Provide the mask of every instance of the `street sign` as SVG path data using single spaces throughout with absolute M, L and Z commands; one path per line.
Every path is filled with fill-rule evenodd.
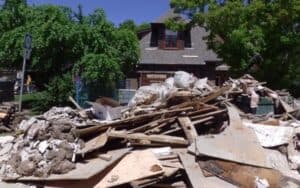
M 27 60 L 31 59 L 30 58 L 32 47 L 32 36 L 30 34 L 26 34 L 24 38 L 24 45 L 23 43 L 24 51 L 24 58 Z
M 26 34 L 24 38 L 23 49 L 24 47 L 23 51 L 24 49 L 23 62 L 22 70 L 21 85 L 20 91 L 19 104 L 19 112 L 21 112 L 22 108 L 22 99 L 24 84 L 24 76 L 26 65 L 26 60 L 29 60 L 30 58 L 30 56 L 32 48 L 32 36 L 30 34 Z
M 32 43 L 32 36 L 30 34 L 26 34 L 24 38 L 24 49 L 31 50 L 32 46 L 31 47 Z

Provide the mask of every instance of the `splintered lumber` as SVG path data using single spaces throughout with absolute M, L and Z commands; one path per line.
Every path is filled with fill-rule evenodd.
M 127 132 L 115 131 L 111 131 L 107 133 L 108 136 L 114 138 L 120 138 L 136 140 L 148 140 L 153 142 L 164 143 L 168 145 L 181 145 L 185 146 L 188 145 L 188 141 L 183 138 L 179 137 L 164 135 L 146 135 L 141 133 L 137 133 L 129 134 Z
M 255 182 L 256 178 L 263 179 L 267 180 L 267 181 L 269 185 L 268 187 L 284 187 L 281 181 L 285 181 L 282 175 L 279 171 L 276 170 L 263 168 L 244 165 L 227 161 L 217 160 L 209 160 L 204 162 L 200 162 L 200 164 L 201 168 L 216 176 L 237 186 L 240 187 L 248 188 L 257 187 Z
M 9 115 L 6 113 L 0 112 L 0 119 L 3 119 L 7 117 Z
M 250 165 L 269 168 L 270 166 L 267 161 L 265 153 L 256 136 L 254 132 L 248 128 L 242 125 L 241 119 L 237 111 L 234 107 L 228 106 L 228 110 L 230 125 L 221 133 L 211 136 L 204 135 L 197 138 L 196 142 L 189 147 L 189 151 L 199 154 L 211 157 L 217 158 Z
M 191 120 L 195 120 L 205 118 L 211 116 L 213 116 L 221 114 L 225 112 L 226 112 L 226 108 L 225 110 L 220 110 L 204 114 L 200 115 L 194 116 L 191 117 Z
M 129 126 L 133 126 L 137 124 L 137 123 L 146 122 L 150 120 L 155 117 L 164 117 L 173 116 L 179 113 L 188 111 L 193 110 L 193 107 L 185 107 L 187 108 L 183 108 L 171 110 L 162 110 L 157 112 L 136 116 L 129 118 L 121 120 L 118 120 L 111 123 L 103 124 L 97 124 L 91 127 L 83 129 L 78 129 L 74 131 L 74 134 L 80 137 L 82 137 L 99 132 L 107 130 L 109 128 L 117 128 L 125 126 L 123 125 Z
M 193 122 L 194 125 L 196 125 L 209 121 L 214 119 L 214 117 L 213 116 L 209 116 L 209 117 L 194 121 Z
M 213 108 L 205 108 L 195 111 L 193 111 L 186 114 L 189 116 L 193 116 L 207 113 L 213 111 L 218 110 L 218 107 L 217 109 Z
M 103 133 L 90 140 L 85 143 L 85 147 L 76 153 L 79 154 L 83 155 L 85 154 L 93 151 L 98 149 L 102 147 L 106 144 L 107 140 L 108 140 L 107 135 L 106 133 Z
M 125 184 L 130 182 L 136 180 L 149 177 L 158 176 L 164 173 L 164 170 L 159 161 L 155 156 L 150 150 L 145 150 L 141 151 L 134 151 L 126 156 L 94 187 L 96 188 L 101 188 L 112 187 Z
M 229 86 L 225 86 L 211 93 L 207 96 L 200 99 L 200 102 L 206 103 L 217 98 L 218 97 L 222 95 L 232 87 L 228 85 Z
M 156 120 L 141 126 L 137 127 L 133 129 L 129 130 L 129 132 L 140 132 L 150 129 L 154 128 L 161 125 L 162 124 L 166 122 L 173 121 L 177 118 L 173 117 L 170 117 L 172 118 L 160 119 Z
M 186 136 L 186 137 L 190 144 L 192 144 L 194 142 L 198 135 L 196 130 L 193 124 L 189 118 L 187 117 L 182 117 L 178 118 L 178 121 L 182 128 Z

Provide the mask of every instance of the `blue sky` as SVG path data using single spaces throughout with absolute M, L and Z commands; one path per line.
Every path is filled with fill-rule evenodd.
M 105 11 L 108 19 L 114 23 L 117 24 L 127 19 L 132 19 L 138 24 L 145 22 L 150 22 L 154 20 L 168 10 L 169 6 L 169 0 L 27 0 L 28 3 L 37 5 L 44 4 L 50 4 L 61 5 L 70 7 L 76 11 L 78 4 L 81 4 L 83 7 L 84 14 L 88 14 L 97 8 L 103 8 Z

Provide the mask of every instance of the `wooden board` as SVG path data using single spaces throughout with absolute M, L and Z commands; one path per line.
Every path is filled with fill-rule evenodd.
M 180 151 L 179 154 L 181 160 L 189 179 L 191 184 L 193 188 L 221 188 L 219 187 L 226 188 L 234 188 L 235 186 L 228 183 L 215 177 L 209 178 L 204 177 L 204 176 L 200 167 L 196 162 L 195 160 L 195 156 L 194 156 L 190 154 L 186 152 L 188 151 Z
M 255 182 L 256 177 L 259 177 L 261 179 L 266 179 L 268 182 L 270 186 L 268 187 L 282 187 L 281 182 L 279 181 L 283 180 L 283 177 L 280 172 L 272 169 L 268 169 L 264 168 L 250 166 L 226 161 L 218 160 L 209 160 L 201 163 L 201 168 L 206 170 L 218 177 L 223 179 L 240 187 L 247 188 L 251 188 L 256 187 Z
M 140 133 L 129 134 L 125 132 L 117 131 L 112 131 L 107 133 L 108 136 L 114 138 L 120 138 L 138 140 L 146 140 L 160 143 L 164 143 L 168 145 L 181 145 L 185 146 L 188 145 L 188 141 L 183 138 L 174 136 L 162 135 L 147 135 Z
M 90 160 L 87 160 L 86 163 L 77 163 L 76 165 L 76 169 L 75 169 L 71 171 L 66 174 L 59 175 L 53 174 L 48 177 L 43 178 L 41 177 L 23 177 L 16 180 L 24 181 L 43 181 L 64 180 L 85 180 L 91 178 L 91 177 L 100 173 L 124 156 L 127 153 L 131 150 L 131 148 L 127 148 L 125 149 L 114 150 L 107 153 L 113 157 L 110 161 L 106 161 L 99 158 L 94 158 Z M 10 178 L 6 178 L 6 180 L 15 180 L 15 179 Z
M 87 153 L 91 152 L 100 148 L 104 146 L 106 143 L 108 139 L 107 134 L 105 133 L 103 133 L 90 140 L 85 143 L 85 147 L 81 150 L 76 153 L 79 154 L 83 155 Z
M 95 187 L 96 188 L 101 188 L 112 187 L 125 184 L 130 182 L 136 180 L 149 177 L 158 176 L 164 173 L 163 167 L 161 165 L 159 161 L 155 156 L 150 150 L 145 150 L 141 151 L 135 151 L 131 153 L 126 156 L 107 174 Z
M 200 154 L 216 158 L 223 159 L 236 162 L 255 166 L 266 167 L 271 167 L 267 162 L 266 156 L 263 149 L 258 140 L 254 132 L 248 128 L 242 125 L 242 122 L 237 111 L 234 107 L 229 106 L 228 108 L 230 124 L 223 132 L 215 135 L 207 135 L 199 136 L 196 142 L 189 147 L 189 151 L 195 153 L 197 148 L 197 150 Z
M 190 144 L 192 144 L 196 139 L 198 135 L 196 130 L 194 126 L 189 117 L 180 117 L 179 116 L 178 121 L 182 128 L 186 136 L 186 137 Z

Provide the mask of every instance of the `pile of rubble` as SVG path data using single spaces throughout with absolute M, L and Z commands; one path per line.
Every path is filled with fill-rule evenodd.
M 18 126 L 22 132 L 19 136 L 7 138 L 0 141 L 2 149 L 0 153 L 2 163 L 1 168 L 2 180 L 29 182 L 34 185 L 57 187 L 94 187 L 98 188 L 123 186 L 139 188 L 144 187 L 300 187 L 300 156 L 299 145 L 300 123 L 293 114 L 295 110 L 278 96 L 276 92 L 265 87 L 249 75 L 236 80 L 231 79 L 223 87 L 219 88 L 212 85 L 205 79 L 199 79 L 187 73 L 181 71 L 175 73 L 174 77 L 167 79 L 164 83 L 141 87 L 127 107 L 122 107 L 109 100 L 100 100 L 94 103 L 90 102 L 93 108 L 86 110 L 73 110 L 69 108 L 54 108 L 45 114 L 23 122 Z M 279 101 L 274 103 L 276 108 L 281 108 L 281 114 L 268 114 L 263 117 L 250 114 L 237 107 L 236 97 L 242 95 L 248 97 L 250 101 L 254 94 L 259 95 L 267 95 Z
M 1 168 L 0 172 L 2 177 L 18 178 L 22 176 L 29 176 L 46 177 L 53 173 L 56 174 L 61 174 L 66 173 L 75 168 L 76 151 L 85 146 L 84 143 L 74 135 L 73 135 L 71 130 L 82 125 L 86 121 L 75 111 L 68 107 L 64 108 L 56 108 L 54 107 L 47 112 L 40 116 L 30 118 L 29 120 L 25 120 L 20 123 L 18 129 L 22 133 L 17 137 L 9 136 L 1 137 L 0 141 L 1 151 L 1 158 L 0 160 Z
M 7 132 L 11 131 L 12 128 L 14 124 L 14 121 L 16 113 L 16 108 L 15 104 L 11 103 L 2 103 L 4 104 L 0 104 L 0 132 Z

